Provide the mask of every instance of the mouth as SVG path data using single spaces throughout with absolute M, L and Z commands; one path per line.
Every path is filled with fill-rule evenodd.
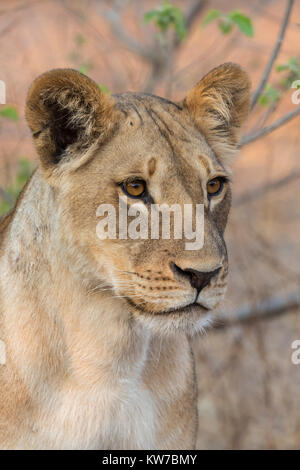
M 135 303 L 131 298 L 127 297 L 125 299 L 130 305 L 144 314 L 153 315 L 169 315 L 173 314 L 178 315 L 185 315 L 199 313 L 199 314 L 208 312 L 210 309 L 203 305 L 198 303 L 195 301 L 185 306 L 181 307 L 175 307 L 164 310 L 158 311 L 153 312 L 148 310 L 144 307 Z

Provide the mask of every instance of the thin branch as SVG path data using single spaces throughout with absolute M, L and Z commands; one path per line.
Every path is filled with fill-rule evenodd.
M 10 13 L 17 13 L 22 10 L 30 8 L 35 5 L 41 2 L 41 0 L 34 0 L 30 2 L 28 2 L 28 1 L 16 6 L 12 8 L 8 8 L 1 10 L 0 11 L 0 16 Z M 44 2 L 47 1 L 49 0 L 44 0 Z
M 258 187 L 250 192 L 243 193 L 235 198 L 233 203 L 234 207 L 239 206 L 257 199 L 263 196 L 271 191 L 275 190 L 292 182 L 300 178 L 300 171 L 294 172 L 286 176 L 268 184 L 263 185 Z
M 246 305 L 236 310 L 233 314 L 223 313 L 218 316 L 214 329 L 222 329 L 236 325 L 247 324 L 257 320 L 267 320 L 286 313 L 292 310 L 300 308 L 300 292 L 294 292 L 287 296 L 288 297 L 277 296 L 267 299 L 256 305 Z
M 268 120 L 273 113 L 277 110 L 278 106 L 278 102 L 274 102 L 276 103 L 272 103 L 262 115 L 260 115 L 253 127 L 252 130 L 252 132 L 256 131 L 260 129 L 264 126 L 265 126 Z
M 150 92 L 154 89 L 156 85 L 170 69 L 173 61 L 173 55 L 176 50 L 181 44 L 179 37 L 175 32 L 171 39 L 164 46 L 155 40 L 151 46 L 145 47 L 139 43 L 130 35 L 123 28 L 120 18 L 121 17 L 120 13 L 110 9 L 104 13 L 106 19 L 110 25 L 116 37 L 130 50 L 141 57 L 147 60 L 151 66 L 151 71 L 144 89 L 146 92 Z M 200 12 L 204 7 L 206 3 L 206 0 L 195 0 L 186 13 L 186 26 L 188 31 L 192 27 Z
M 133 39 L 133 37 L 128 34 L 123 28 L 121 23 L 119 14 L 112 10 L 109 10 L 104 13 L 106 19 L 109 23 L 116 37 L 129 49 L 133 52 L 150 61 L 155 61 L 155 51 L 150 48 L 146 48 L 141 45 Z
M 0 38 L 4 36 L 8 33 L 9 33 L 11 29 L 17 25 L 20 20 L 21 19 L 14 19 L 0 31 Z
M 206 5 L 206 0 L 195 0 L 185 14 L 185 23 L 187 32 L 189 32 L 197 19 L 199 14 L 204 8 Z M 174 36 L 174 47 L 178 47 L 180 44 L 180 39 L 176 33 Z
M 170 90 L 172 81 L 171 74 L 173 67 L 174 55 L 180 46 L 181 45 L 181 41 L 177 33 L 174 32 L 173 36 L 168 40 L 164 46 L 155 41 L 153 46 L 153 50 L 156 55 L 156 60 L 152 62 L 151 72 L 145 87 L 145 92 L 152 92 L 158 83 L 168 74 L 170 74 L 166 89 Z M 196 0 L 191 5 L 185 14 L 186 29 L 188 33 L 197 19 L 200 12 L 206 5 L 206 0 Z
M 285 13 L 282 22 L 277 41 L 274 48 L 272 52 L 268 63 L 266 67 L 261 80 L 257 88 L 253 94 L 251 105 L 251 109 L 253 109 L 265 87 L 267 81 L 271 71 L 274 63 L 277 57 L 281 47 L 286 31 L 290 16 L 294 1 L 295 0 L 287 0 L 287 3 Z
M 201 11 L 202 11 L 206 4 L 206 0 L 196 0 L 191 6 L 187 12 L 186 13 L 186 26 L 187 30 L 190 30 L 197 17 Z
M 300 106 L 295 109 L 295 110 L 288 113 L 283 116 L 270 125 L 263 128 L 258 131 L 251 134 L 245 135 L 240 142 L 238 146 L 238 149 L 268 134 L 286 123 L 298 115 L 300 115 Z

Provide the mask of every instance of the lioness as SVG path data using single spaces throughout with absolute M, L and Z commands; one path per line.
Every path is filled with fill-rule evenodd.
M 211 318 L 211 312 L 224 295 L 228 266 L 223 236 L 230 205 L 230 164 L 237 145 L 237 134 L 248 113 L 250 89 L 249 77 L 236 65 L 227 63 L 211 71 L 178 104 L 143 92 L 107 96 L 91 79 L 71 69 L 52 70 L 37 78 L 29 90 L 26 114 L 39 158 L 39 166 L 24 189 L 14 209 L 0 223 L 0 339 L 5 348 L 5 359 L 0 366 L 0 447 L 12 449 L 193 449 L 195 444 L 197 429 L 197 399 L 195 373 L 189 337 L 207 325 Z M 101 204 L 113 204 L 118 210 L 118 199 L 125 194 L 128 206 L 138 201 L 145 206 L 155 203 L 204 204 L 204 247 L 199 250 L 185 250 L 185 239 L 99 239 L 96 233 L 97 207 Z

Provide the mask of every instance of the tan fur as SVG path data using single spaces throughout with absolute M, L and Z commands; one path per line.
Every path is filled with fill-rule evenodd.
M 230 63 L 226 63 L 214 69 L 201 80 L 188 94 L 185 101 L 186 105 L 194 116 L 197 124 L 206 137 L 208 142 L 219 157 L 231 163 L 232 155 L 235 153 L 238 140 L 238 132 L 241 126 L 248 114 L 250 105 L 249 93 L 250 87 L 250 81 L 247 75 L 238 65 Z
M 206 182 L 218 175 L 226 176 L 229 170 L 226 156 L 219 153 L 221 140 L 209 116 L 215 106 L 215 116 L 222 114 L 227 127 L 223 134 L 224 148 L 235 146 L 237 129 L 243 122 L 249 97 L 249 84 L 246 75 L 236 66 L 227 64 L 207 75 L 183 103 L 177 104 L 152 95 L 127 93 L 108 97 L 90 79 L 72 70 L 57 70 L 46 73 L 36 80 L 29 91 L 26 114 L 40 159 L 40 166 L 30 180 L 13 212 L 0 222 L 0 340 L 5 343 L 7 361 L 0 368 L 0 448 L 43 449 L 192 449 L 195 445 L 197 426 L 196 391 L 193 358 L 188 337 L 206 327 L 211 322 L 212 310 L 224 295 L 228 268 L 226 250 L 223 236 L 230 204 L 229 183 L 220 195 L 209 202 L 206 192 Z M 102 202 L 117 205 L 122 192 L 119 183 L 132 176 L 145 179 L 154 202 L 172 204 L 203 203 L 205 207 L 205 244 L 200 251 L 185 251 L 184 240 L 99 240 L 96 234 L 97 208 Z M 197 296 L 189 281 L 175 274 L 171 262 L 183 269 L 210 271 L 220 267 L 218 274 Z M 238 99 L 229 93 L 239 84 L 244 98 Z M 196 299 L 197 305 L 184 308 Z

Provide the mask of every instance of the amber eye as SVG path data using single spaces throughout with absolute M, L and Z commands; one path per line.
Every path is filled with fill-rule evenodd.
M 140 198 L 144 195 L 146 188 L 146 183 L 142 180 L 136 180 L 132 181 L 123 183 L 122 190 L 129 196 L 135 198 Z
M 224 184 L 224 179 L 221 177 L 216 177 L 207 183 L 207 191 L 208 195 L 213 196 L 214 196 L 218 194 L 222 191 Z

